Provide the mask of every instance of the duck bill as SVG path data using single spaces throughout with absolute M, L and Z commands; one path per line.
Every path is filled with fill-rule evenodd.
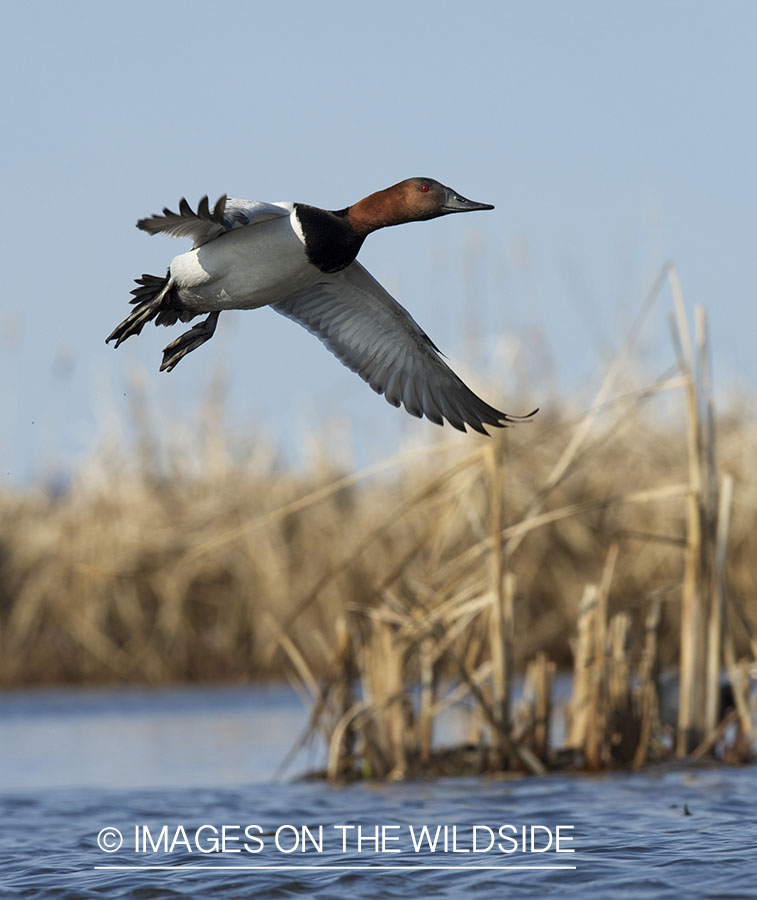
M 450 213 L 481 210 L 490 210 L 495 209 L 493 205 L 470 200 L 461 196 L 461 195 L 449 188 L 445 188 L 446 194 L 443 209 L 445 213 Z

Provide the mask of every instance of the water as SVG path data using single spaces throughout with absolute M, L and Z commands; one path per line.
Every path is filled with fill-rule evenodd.
M 315 783 L 270 781 L 276 768 L 306 722 L 304 709 L 288 690 L 235 689 L 158 691 L 46 692 L 0 696 L 0 898 L 93 898 L 402 897 L 541 897 L 548 891 L 560 897 L 635 898 L 699 897 L 750 898 L 757 896 L 757 768 L 666 768 L 631 776 L 522 778 L 516 780 L 462 779 L 338 787 Z M 424 824 L 439 835 L 436 851 L 413 852 L 413 839 Z M 299 771 L 322 761 L 317 751 L 295 763 Z M 119 851 L 110 852 L 115 834 L 106 828 L 118 828 L 124 839 Z M 306 851 L 286 852 L 301 838 L 306 825 Z M 385 846 L 375 846 L 376 827 L 384 826 Z M 227 852 L 214 852 L 225 827 Z M 562 852 L 554 852 L 558 825 Z M 532 825 L 536 852 L 529 852 Z M 479 851 L 472 852 L 474 828 Z M 526 826 L 526 853 L 520 843 Z M 444 825 L 449 841 L 443 850 Z M 358 825 L 363 843 L 358 853 Z M 451 842 L 456 825 L 456 853 Z

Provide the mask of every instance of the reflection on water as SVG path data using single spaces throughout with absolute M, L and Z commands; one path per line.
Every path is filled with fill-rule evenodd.
M 326 898 L 433 896 L 455 898 L 469 894 L 482 898 L 559 896 L 608 898 L 753 897 L 757 874 L 756 768 L 658 769 L 640 775 L 616 774 L 593 778 L 561 775 L 518 779 L 455 779 L 333 788 L 321 783 L 270 783 L 270 777 L 306 722 L 301 703 L 288 689 L 245 688 L 16 693 L 0 698 L 0 820 L 0 897 L 222 898 L 300 896 Z M 540 826 L 542 836 L 560 826 L 569 829 L 575 853 L 471 852 L 472 826 L 485 828 Z M 285 854 L 277 850 L 273 836 L 284 823 L 325 830 L 323 852 Z M 344 825 L 363 826 L 368 836 L 383 824 L 398 841 L 381 854 L 369 840 L 359 852 L 353 836 L 346 847 L 338 839 Z M 459 827 L 459 843 L 415 853 L 410 836 L 422 827 Z M 247 825 L 258 825 L 262 852 L 240 851 L 234 840 Z M 98 833 L 107 827 L 121 831 L 124 844 L 113 854 L 98 848 Z M 231 829 L 226 854 L 198 852 L 225 824 Z M 135 846 L 135 836 L 146 826 L 156 845 Z M 181 866 L 153 871 L 135 870 L 136 865 Z M 299 760 L 299 770 L 321 762 L 316 756 Z M 163 826 L 174 845 L 170 847 L 158 838 Z M 408 871 L 364 866 L 421 866 Z M 288 870 L 255 869 L 251 866 L 288 865 Z M 537 864 L 555 868 L 501 868 Z
M 242 686 L 159 689 L 87 690 L 48 690 L 0 694 L 0 745 L 4 763 L 0 769 L 0 789 L 79 787 L 187 787 L 197 784 L 222 786 L 270 779 L 306 724 L 307 714 L 302 702 L 291 688 Z M 317 752 L 303 753 L 291 771 L 296 774 L 323 761 Z

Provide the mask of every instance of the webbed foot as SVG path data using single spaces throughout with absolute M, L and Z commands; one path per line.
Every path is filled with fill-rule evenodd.
M 220 312 L 209 313 L 207 318 L 190 329 L 168 345 L 163 352 L 163 360 L 159 371 L 170 371 L 189 353 L 210 339 L 214 334 Z

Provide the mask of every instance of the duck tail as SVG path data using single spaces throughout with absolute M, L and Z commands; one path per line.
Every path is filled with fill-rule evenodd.
M 173 302 L 173 285 L 169 270 L 164 277 L 145 274 L 134 281 L 139 286 L 131 291 L 134 296 L 129 302 L 136 305 L 131 314 L 118 325 L 106 339 L 106 343 L 116 341 L 115 348 L 130 336 L 139 334 L 146 323 L 154 319 L 156 325 L 170 325 L 175 323 L 182 313 L 177 304 Z

